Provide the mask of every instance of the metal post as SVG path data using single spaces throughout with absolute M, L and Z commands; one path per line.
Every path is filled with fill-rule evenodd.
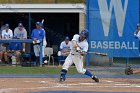
M 42 57 L 43 59 L 42 54 L 42 49 L 43 41 L 41 41 L 40 46 L 40 67 L 42 67 Z
M 140 0 L 139 1 L 139 24 L 140 22 Z
M 29 26 L 28 24 L 29 28 L 28 31 L 29 29 L 29 38 L 31 35 L 31 14 L 30 12 L 28 16 L 29 16 L 28 22 L 29 20 Z
M 126 68 L 128 66 L 129 62 L 129 58 L 127 56 L 126 61 Z
M 87 6 L 86 15 L 86 29 L 90 30 L 89 29 L 89 0 L 86 0 L 86 8 Z M 90 64 L 90 63 L 89 60 L 90 62 L 89 58 L 90 58 L 88 53 L 86 56 L 86 66 L 89 66 Z M 88 44 L 89 42 L 89 37 L 88 39 Z M 90 32 L 89 31 L 89 33 L 90 33 Z
M 109 66 L 111 67 L 113 64 L 113 57 L 109 57 Z

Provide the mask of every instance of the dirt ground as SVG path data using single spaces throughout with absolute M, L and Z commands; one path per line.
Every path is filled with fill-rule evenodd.
M 117 78 L 100 78 L 100 83 L 95 83 L 92 79 L 88 78 L 67 78 L 67 80 L 65 82 L 61 83 L 59 83 L 59 79 L 57 78 L 1 78 L 0 81 L 0 93 L 27 93 L 43 91 L 58 91 L 62 90 L 77 91 L 88 91 L 105 92 L 136 92 L 140 92 L 140 79 L 135 79 Z

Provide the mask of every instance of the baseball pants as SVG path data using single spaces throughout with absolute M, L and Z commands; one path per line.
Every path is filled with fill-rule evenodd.
M 86 70 L 86 69 L 83 68 L 83 56 L 79 55 L 75 55 L 69 54 L 65 61 L 64 65 L 63 63 L 63 68 L 61 69 L 66 69 L 67 71 L 69 67 L 74 63 L 78 72 L 82 74 L 85 74 Z

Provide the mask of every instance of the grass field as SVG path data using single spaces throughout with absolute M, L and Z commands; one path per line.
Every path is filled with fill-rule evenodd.
M 18 67 L 10 66 L 0 66 L 0 74 L 60 74 L 61 68 L 62 67 L 20 67 L 16 66 Z M 77 74 L 77 72 L 75 68 L 76 67 L 72 67 L 70 68 L 68 73 L 71 74 Z

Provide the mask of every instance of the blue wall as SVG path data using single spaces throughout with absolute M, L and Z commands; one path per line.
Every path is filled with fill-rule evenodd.
M 139 21 L 139 0 L 87 0 L 87 28 L 89 31 L 89 36 L 88 40 L 89 44 L 89 51 L 94 51 L 108 53 L 109 57 L 138 57 L 140 53 L 139 52 L 139 40 L 134 37 L 134 31 L 136 30 L 136 26 Z M 88 55 L 89 59 L 92 55 Z

